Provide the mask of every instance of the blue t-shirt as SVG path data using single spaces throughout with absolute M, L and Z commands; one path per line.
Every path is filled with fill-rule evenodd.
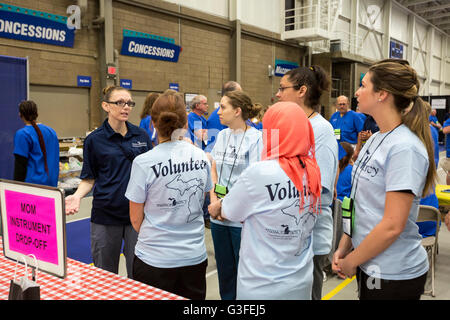
M 206 193 L 212 189 L 210 170 L 210 164 L 206 155 L 202 150 L 185 141 L 175 141 L 160 144 L 150 151 L 137 157 L 133 163 L 130 179 L 125 196 L 131 201 L 138 203 L 144 203 L 144 219 L 140 229 L 135 251 L 136 256 L 147 264 L 158 268 L 173 268 L 199 264 L 208 258 L 204 240 L 204 224 L 202 208 Z
M 158 139 L 157 132 L 154 127 L 151 121 L 151 116 L 149 115 L 148 114 L 145 118 L 141 119 L 139 127 L 145 130 L 148 134 L 153 145 L 150 146 L 150 150 L 155 144 L 155 147 L 158 143 Z
M 223 201 L 222 206 L 224 217 L 238 223 L 243 222 L 237 279 L 236 298 L 247 300 L 284 300 L 288 299 L 299 300 L 310 300 L 313 277 L 313 261 L 312 234 L 314 225 L 317 219 L 317 214 L 313 212 L 309 202 L 309 197 L 304 195 L 303 200 L 303 213 L 299 213 L 300 194 L 291 180 L 282 169 L 277 160 L 259 161 L 251 165 L 243 172 Z M 308 191 L 307 181 L 304 176 L 303 184 Z
M 129 211 L 129 201 L 124 197 L 130 174 L 132 161 L 136 156 L 149 150 L 151 142 L 147 133 L 142 129 L 126 121 L 128 130 L 125 136 L 115 132 L 111 127 L 106 119 L 100 127 L 88 135 L 84 142 L 84 149 L 83 154 L 84 160 L 80 179 L 95 179 L 92 204 L 91 219 L 92 223 L 107 225 L 125 225 L 130 224 Z
M 362 149 L 353 167 L 352 175 L 353 183 L 351 194 L 355 204 L 355 227 L 352 239 L 353 248 L 357 248 L 360 244 L 382 219 L 384 215 L 386 192 L 409 190 L 415 195 L 404 229 L 397 239 L 389 247 L 379 254 L 361 265 L 360 268 L 367 274 L 379 278 L 389 280 L 405 280 L 417 278 L 427 272 L 429 267 L 427 254 L 421 243 L 422 238 L 419 233 L 419 229 L 416 223 L 419 209 L 419 204 L 425 183 L 429 163 L 426 148 L 418 137 L 406 125 L 401 125 L 392 131 L 384 133 L 378 132 L 371 136 Z
M 47 165 L 49 173 L 46 174 L 43 154 L 40 146 L 37 132 L 32 125 L 27 125 L 23 128 L 17 131 L 14 138 L 14 149 L 13 153 L 28 159 L 27 166 L 27 172 L 25 182 L 29 183 L 45 185 L 56 187 L 58 183 L 59 171 L 59 142 L 55 131 L 51 128 L 42 124 L 37 124 L 42 134 L 46 150 Z
M 197 115 L 196 113 L 192 112 L 191 111 L 188 115 L 188 129 L 191 141 L 197 146 L 202 148 L 203 151 L 206 147 L 205 141 L 201 141 L 195 136 L 194 131 L 196 131 L 202 129 L 207 129 L 207 122 L 205 118 L 205 117 Z
M 439 134 L 437 130 L 432 130 L 435 129 L 434 127 L 430 125 L 430 129 L 433 142 L 434 150 L 434 156 L 436 168 L 438 168 L 439 158 L 439 145 L 438 138 Z
M 219 119 L 218 112 L 219 108 L 216 108 L 209 116 L 207 120 L 208 138 L 208 143 L 205 149 L 206 152 L 211 152 L 215 144 L 218 133 L 224 129 L 229 128 L 226 126 L 221 124 Z
M 446 134 L 446 157 L 449 158 L 450 158 L 450 134 Z M 444 122 L 443 128 L 450 126 L 450 118 Z
M 246 122 L 246 124 L 255 128 L 255 129 L 262 130 L 262 122 L 258 122 L 256 123 L 249 119 Z
M 352 110 L 350 110 L 342 116 L 339 112 L 335 112 L 330 118 L 330 122 L 334 129 L 340 129 L 340 137 L 339 142 L 344 141 L 353 144 L 357 144 L 358 133 L 362 130 L 364 122 L 359 114 Z
M 337 198 L 341 200 L 342 201 L 345 196 L 350 197 L 351 190 L 352 186 L 352 181 L 351 175 L 353 167 L 353 166 L 349 164 L 349 165 L 346 166 L 342 172 L 340 172 L 336 187 L 337 191 Z
M 333 231 L 333 223 L 331 207 L 334 195 L 334 188 L 336 176 L 338 168 L 338 143 L 334 137 L 332 125 L 319 114 L 309 120 L 313 128 L 315 143 L 315 154 L 317 163 L 320 169 L 322 189 L 321 196 L 321 212 L 314 227 L 313 236 L 313 250 L 315 255 L 324 255 L 329 253 L 332 245 Z
M 429 121 L 434 123 L 438 123 L 438 118 L 436 116 L 430 115 L 429 117 Z

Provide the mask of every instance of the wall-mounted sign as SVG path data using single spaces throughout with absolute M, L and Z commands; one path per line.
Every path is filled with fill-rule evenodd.
M 45 271 L 60 277 L 66 277 L 66 267 L 67 251 L 65 237 L 65 221 L 64 196 L 62 191 L 57 188 L 5 180 L 0 180 L 0 197 L 4 256 L 14 260 L 19 260 L 21 255 L 34 254 L 39 263 L 39 270 Z
M 91 77 L 89 76 L 84 76 L 78 75 L 77 78 L 77 86 L 82 87 L 91 87 L 91 82 L 92 84 Z
M 446 109 L 446 100 L 445 98 L 443 99 L 431 99 L 431 105 L 432 109 Z
M 404 59 L 403 58 L 403 44 L 399 43 L 395 41 L 391 40 L 390 43 L 390 58 Z
M 123 40 L 120 54 L 125 55 L 173 62 L 177 62 L 178 60 L 181 47 L 174 44 L 173 39 L 124 29 L 123 32 Z
M 74 43 L 74 29 L 69 29 L 67 25 L 67 17 L 57 15 L 0 3 L 0 37 L 19 40 L 36 42 L 67 47 L 73 47 Z
M 291 70 L 297 68 L 299 65 L 297 63 L 283 60 L 276 59 L 275 62 L 275 70 L 274 72 L 275 76 L 279 76 L 280 77 L 284 76 L 284 74 Z
M 178 92 L 179 90 L 179 84 L 177 83 L 169 83 L 169 89 L 170 89 L 174 90 Z
M 127 89 L 132 89 L 132 80 L 130 79 L 120 79 L 120 86 Z

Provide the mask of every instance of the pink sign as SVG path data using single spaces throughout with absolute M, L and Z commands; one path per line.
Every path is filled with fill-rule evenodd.
M 55 199 L 46 197 L 31 195 L 13 191 L 5 190 L 5 199 L 7 224 L 10 250 L 25 254 L 34 254 L 38 260 L 58 265 L 58 253 L 56 227 L 55 208 Z

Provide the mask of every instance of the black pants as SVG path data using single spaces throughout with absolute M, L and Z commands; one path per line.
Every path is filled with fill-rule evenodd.
M 371 277 L 358 268 L 356 275 L 358 284 L 359 298 L 361 300 L 419 300 L 424 291 L 425 281 L 426 283 L 427 273 L 417 278 L 406 280 L 387 280 Z
M 206 294 L 206 276 L 207 260 L 197 265 L 174 268 L 159 268 L 151 266 L 147 264 L 135 256 L 134 258 L 133 271 L 133 279 L 152 286 L 178 295 L 193 300 L 205 300 Z

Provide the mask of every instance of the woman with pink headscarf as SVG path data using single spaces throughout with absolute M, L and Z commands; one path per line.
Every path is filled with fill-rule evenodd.
M 313 130 L 304 112 L 295 102 L 279 102 L 270 107 L 264 116 L 263 125 L 264 148 L 261 161 L 253 164 L 244 171 L 223 200 L 220 218 L 243 222 L 237 289 L 237 299 L 256 299 L 260 300 L 295 299 L 310 300 L 313 280 L 313 269 L 312 230 L 320 210 L 320 171 L 316 162 Z

